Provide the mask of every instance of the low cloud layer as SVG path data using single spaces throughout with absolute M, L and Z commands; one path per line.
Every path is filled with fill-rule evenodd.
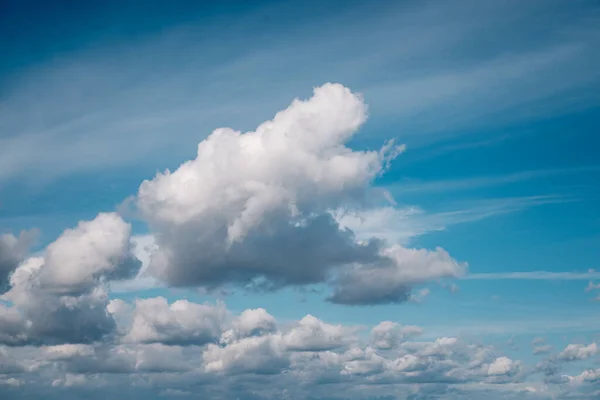
M 201 304 L 179 300 L 169 303 L 165 298 L 157 297 L 127 303 L 120 300 L 107 307 L 113 313 L 119 313 L 117 334 L 111 340 L 30 347 L 0 347 L 0 390 L 9 393 L 17 386 L 28 385 L 29 390 L 45 391 L 49 388 L 75 388 L 89 394 L 100 386 L 104 393 L 112 387 L 122 391 L 133 384 L 140 391 L 150 391 L 176 397 L 174 390 L 202 396 L 230 396 L 246 399 L 269 399 L 274 397 L 302 398 L 308 394 L 315 395 L 324 390 L 345 391 L 347 398 L 366 398 L 393 388 L 399 395 L 409 398 L 426 393 L 455 392 L 465 396 L 477 396 L 487 386 L 499 385 L 500 393 L 520 398 L 556 399 L 567 393 L 580 393 L 583 397 L 598 380 L 598 370 L 585 370 L 577 375 L 561 374 L 561 361 L 557 362 L 555 372 L 564 386 L 538 386 L 528 380 L 532 375 L 541 373 L 501 353 L 495 347 L 470 343 L 456 337 L 441 337 L 431 340 L 418 340 L 424 329 L 386 320 L 372 328 L 328 323 L 310 315 L 291 323 L 280 323 L 264 309 L 248 309 L 234 315 L 222 302 Z M 555 360 L 573 361 L 564 359 L 563 354 L 582 355 L 579 349 L 595 349 L 594 344 L 587 346 L 569 345 Z M 586 350 L 585 357 L 591 357 L 593 352 Z

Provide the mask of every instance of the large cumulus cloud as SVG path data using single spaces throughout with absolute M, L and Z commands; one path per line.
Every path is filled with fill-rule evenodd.
M 389 141 L 379 151 L 355 151 L 345 145 L 367 119 L 367 108 L 361 97 L 339 84 L 326 84 L 316 89 L 309 100 L 294 100 L 290 106 L 251 132 L 242 133 L 228 128 L 218 129 L 198 145 L 196 158 L 184 163 L 176 170 L 157 174 L 154 179 L 142 182 L 136 197 L 137 208 L 154 233 L 159 249 L 152 257 L 148 271 L 170 285 L 213 287 L 231 283 L 265 289 L 272 289 L 287 285 L 302 285 L 332 281 L 335 286 L 332 301 L 351 304 L 370 304 L 405 301 L 412 286 L 440 278 L 458 276 L 465 268 L 440 249 L 432 251 L 410 250 L 376 237 L 358 240 L 353 231 L 340 225 L 335 217 L 340 210 L 364 207 L 374 179 L 386 171 L 387 166 L 404 148 Z M 364 279 L 379 274 L 383 279 Z

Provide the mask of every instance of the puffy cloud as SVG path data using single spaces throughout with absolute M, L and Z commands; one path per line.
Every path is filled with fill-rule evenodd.
M 590 369 L 584 371 L 580 374 L 575 376 L 566 376 L 569 382 L 574 384 L 593 383 L 600 382 L 600 369 Z
M 403 326 L 397 323 L 390 321 L 384 321 L 371 329 L 371 343 L 378 349 L 386 350 L 394 348 L 407 339 L 421 334 L 422 330 L 420 327 L 408 325 L 409 326 Z
M 106 374 L 164 373 L 189 371 L 192 367 L 191 358 L 201 359 L 201 351 L 193 348 L 158 344 L 144 344 L 116 345 L 105 343 L 98 343 L 93 345 L 71 344 L 53 346 L 42 348 L 42 353 L 39 358 L 43 365 L 50 365 L 68 373 L 85 375 Z
M 153 372 L 157 373 L 166 372 L 183 372 L 192 369 L 194 360 L 190 360 L 190 358 L 200 357 L 200 352 L 194 348 L 192 351 L 186 347 L 165 345 L 157 343 L 148 345 L 138 346 L 135 353 L 135 370 L 139 372 Z
M 179 300 L 169 305 L 165 298 L 159 297 L 136 301 L 131 328 L 124 340 L 135 342 L 146 343 L 159 342 L 169 344 L 191 344 L 200 345 L 217 341 L 221 335 L 223 322 L 226 316 L 226 310 L 220 303 L 215 306 L 204 304 L 198 304 L 183 300 Z
M 505 375 L 511 375 L 515 373 L 519 370 L 519 364 L 510 359 L 506 357 L 499 357 L 495 360 L 489 365 L 488 370 L 488 375 L 492 376 Z
M 352 336 L 354 330 L 340 325 L 333 325 L 325 323 L 311 315 L 307 315 L 298 322 L 297 325 L 284 335 L 283 340 L 287 349 L 293 351 L 321 351 L 334 349 L 343 346 L 354 339 Z
M 558 355 L 558 359 L 562 361 L 569 361 L 584 360 L 597 354 L 598 352 L 598 347 L 596 343 L 592 343 L 588 345 L 576 344 L 570 344 L 562 351 Z
M 418 353 L 424 356 L 433 357 L 445 357 L 451 355 L 458 347 L 460 343 L 458 339 L 453 337 L 442 337 L 436 339 L 433 343 L 427 343 Z
M 223 347 L 213 344 L 209 344 L 203 355 L 206 371 L 210 372 L 236 374 L 248 373 L 261 374 L 277 374 L 290 365 L 289 356 L 285 351 L 280 333 L 266 336 L 244 338 L 240 340 Z
M 130 239 L 131 226 L 115 213 L 101 213 L 94 219 L 90 221 L 81 221 L 76 228 L 65 230 L 60 237 L 46 248 L 44 256 L 44 265 L 39 274 L 40 283 L 46 289 L 68 294 L 84 292 L 95 286 L 99 279 L 113 280 L 131 277 L 137 272 L 141 264 L 139 260 L 132 255 Z
M 381 356 L 371 347 L 366 347 L 365 349 L 353 348 L 345 355 L 348 359 L 343 362 L 341 373 L 343 375 L 371 375 L 383 372 L 386 366 L 387 360 Z
M 21 261 L 25 259 L 28 251 L 34 240 L 37 232 L 35 231 L 24 231 L 17 237 L 10 234 L 6 234 L 0 235 L 0 294 L 8 288 L 9 278 L 12 273 L 17 267 Z
M 129 242 L 130 226 L 115 213 L 98 215 L 94 220 L 81 222 L 76 228 L 67 230 L 55 241 L 48 246 L 42 256 L 29 258 L 20 264 L 10 277 L 10 289 L 1 297 L 12 305 L 0 309 L 0 318 L 7 323 L 0 325 L 0 340 L 7 344 L 28 343 L 40 343 L 49 344 L 93 342 L 114 331 L 115 321 L 107 310 L 108 296 L 103 281 L 128 276 L 140 265 L 132 254 Z
M 225 310 L 224 306 L 188 303 L 176 306 L 159 297 L 155 299 L 137 300 L 133 306 L 120 300 L 110 302 L 108 308 L 113 315 L 120 314 L 125 323 L 133 325 L 138 311 L 156 310 L 156 319 L 143 318 L 138 324 L 150 326 L 153 339 L 164 343 L 143 343 L 131 341 L 96 342 L 92 344 L 74 343 L 40 347 L 11 347 L 2 355 L 13 361 L 13 367 L 3 380 L 18 374 L 19 381 L 34 385 L 77 386 L 90 389 L 102 384 L 136 386 L 136 390 L 152 387 L 156 393 L 175 387 L 195 395 L 209 396 L 225 395 L 220 388 L 237 388 L 230 397 L 238 396 L 239 391 L 250 392 L 258 399 L 282 395 L 284 389 L 288 398 L 302 398 L 317 393 L 322 384 L 327 383 L 330 390 L 341 391 L 351 388 L 368 387 L 377 392 L 386 385 L 418 385 L 423 387 L 435 384 L 508 384 L 519 381 L 520 363 L 494 354 L 493 349 L 482 345 L 473 345 L 449 336 L 430 341 L 415 342 L 410 339 L 420 333 L 420 329 L 409 325 L 405 326 L 387 321 L 373 328 L 369 339 L 356 334 L 355 327 L 329 324 L 309 315 L 293 324 L 283 324 L 279 330 L 277 321 L 265 309 L 248 309 L 235 316 Z M 218 314 L 218 329 L 211 333 L 211 343 L 204 343 L 195 332 L 204 332 L 203 317 L 210 317 Z M 15 368 L 14 360 L 24 360 L 22 364 Z M 222 330 L 221 340 L 217 343 L 218 333 Z M 132 326 L 128 325 L 127 334 L 131 334 Z
M 14 317 L 10 319 L 10 323 L 0 327 L 1 337 L 20 329 L 18 336 L 12 335 L 12 340 L 8 339 L 7 344 L 15 344 L 15 337 L 19 338 L 21 343 L 45 343 L 49 344 L 90 342 L 99 339 L 106 334 L 112 332 L 115 327 L 114 321 L 106 311 L 107 294 L 103 287 L 99 286 L 88 292 L 77 295 L 58 295 L 53 291 L 48 292 L 40 284 L 38 277 L 44 265 L 43 257 L 35 257 L 27 260 L 17 268 L 11 278 L 11 288 L 3 297 L 13 304 L 6 313 L 10 312 Z M 21 318 L 16 318 L 17 313 Z
M 456 277 L 465 272 L 466 266 L 454 260 L 445 250 L 438 248 L 433 251 L 422 249 L 411 249 L 395 245 L 381 250 L 381 258 L 378 263 L 370 265 L 358 265 L 348 270 L 340 271 L 334 286 L 334 291 L 328 301 L 343 304 L 375 304 L 392 303 L 410 299 L 412 285 L 422 284 L 435 279 Z
M 366 119 L 366 107 L 360 98 L 340 85 L 328 84 L 314 90 L 314 97 L 307 101 L 295 100 L 290 107 L 278 113 L 273 120 L 261 124 L 255 131 L 242 134 L 227 128 L 218 129 L 198 146 L 197 158 L 184 164 L 173 173 L 158 174 L 154 180 L 143 182 L 138 195 L 138 206 L 156 224 L 182 225 L 197 219 L 206 219 L 209 214 L 216 214 L 215 228 L 225 228 L 225 239 L 230 243 L 243 240 L 250 230 L 281 210 L 285 213 L 312 211 L 315 203 L 336 204 L 354 189 L 360 189 L 381 171 L 382 156 L 376 152 L 355 152 L 343 146 Z
M 275 318 L 262 308 L 250 309 L 245 310 L 232 321 L 232 328 L 223 333 L 220 341 L 223 343 L 230 343 L 235 340 L 247 337 L 263 335 L 267 333 L 274 333 L 277 329 L 277 324 Z
M 44 349 L 46 353 L 46 359 L 50 361 L 57 361 L 68 360 L 73 358 L 82 357 L 92 356 L 94 353 L 94 349 L 92 346 L 83 344 L 63 344 L 61 345 L 49 346 Z
M 211 289 L 230 283 L 262 289 L 274 289 L 287 285 L 301 285 L 326 282 L 332 279 L 337 282 L 332 301 L 351 304 L 395 302 L 407 300 L 411 286 L 440 278 L 458 276 L 465 268 L 440 249 L 430 252 L 388 245 L 384 237 L 357 238 L 352 230 L 340 225 L 336 217 L 341 209 L 362 208 L 371 190 L 370 184 L 404 148 L 390 141 L 379 151 L 354 151 L 344 145 L 367 119 L 367 108 L 361 97 L 339 84 L 326 84 L 315 89 L 312 97 L 306 101 L 294 100 L 290 106 L 251 132 L 243 133 L 226 128 L 218 129 L 198 145 L 196 158 L 184 163 L 174 172 L 166 171 L 142 183 L 135 199 L 135 204 L 153 232 L 158 246 L 149 263 L 148 272 L 166 283 L 176 286 L 202 286 Z M 370 275 L 385 275 L 386 286 Z

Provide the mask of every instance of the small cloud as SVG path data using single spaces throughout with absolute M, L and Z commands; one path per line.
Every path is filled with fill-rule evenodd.
M 169 388 L 165 390 L 164 390 L 159 393 L 159 396 L 163 397 L 178 396 L 188 396 L 192 395 L 192 392 L 176 389 Z
M 535 346 L 533 349 L 533 354 L 535 355 L 546 354 L 552 351 L 553 347 L 550 345 L 543 345 L 541 346 Z

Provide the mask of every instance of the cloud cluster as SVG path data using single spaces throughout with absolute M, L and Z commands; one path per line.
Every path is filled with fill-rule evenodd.
M 418 297 L 410 293 L 414 286 L 463 274 L 466 266 L 452 259 L 445 250 L 408 249 L 388 235 L 368 235 L 344 224 L 340 216 L 372 210 L 374 191 L 371 184 L 405 148 L 390 141 L 377 151 L 355 151 L 345 145 L 367 119 L 367 107 L 360 96 L 339 84 L 329 84 L 316 88 L 309 100 L 297 100 L 252 132 L 242 133 L 226 128 L 218 129 L 199 144 L 196 158 L 141 184 L 133 204 L 150 231 L 147 237 L 131 237 L 131 225 L 116 213 L 102 213 L 65 231 L 36 256 L 27 257 L 33 234 L 0 236 L 0 382 L 2 388 L 26 384 L 68 388 L 86 388 L 106 384 L 106 376 L 126 376 L 142 386 L 149 375 L 159 381 L 174 373 L 199 381 L 239 380 L 246 376 L 275 376 L 296 380 L 307 387 L 323 379 L 339 383 L 356 378 L 364 381 L 429 382 L 436 377 L 453 382 L 493 380 L 510 373 L 487 373 L 494 359 L 469 346 L 449 337 L 430 343 L 408 343 L 421 329 L 389 322 L 382 323 L 365 337 L 358 327 L 329 324 L 310 314 L 292 323 L 280 324 L 264 308 L 250 309 L 233 316 L 222 303 L 200 304 L 185 300 L 170 302 L 162 297 L 138 299 L 130 303 L 108 297 L 114 282 L 152 277 L 169 286 L 188 286 L 212 289 L 235 285 L 254 290 L 268 290 L 326 282 L 331 288 L 330 302 L 355 305 L 399 302 Z M 173 388 L 163 387 L 161 392 L 173 394 Z
M 329 297 L 329 301 L 341 304 L 374 304 L 402 302 L 411 298 L 411 289 L 414 285 L 422 284 L 439 279 L 456 277 L 464 273 L 466 267 L 453 259 L 445 250 L 438 248 L 433 251 L 422 249 L 414 249 L 406 248 L 400 245 L 395 245 L 381 250 L 382 259 L 375 263 L 352 266 L 339 272 L 336 281 L 333 294 Z
M 155 235 L 158 247 L 150 262 L 148 272 L 168 284 L 175 286 L 200 286 L 211 289 L 228 283 L 259 289 L 274 289 L 284 286 L 330 282 L 334 292 L 329 300 L 344 304 L 374 304 L 407 300 L 412 286 L 443 278 L 456 277 L 465 272 L 465 266 L 455 261 L 442 248 L 433 251 L 408 249 L 379 237 L 358 238 L 354 232 L 336 219 L 339 211 L 365 208 L 372 193 L 371 184 L 404 148 L 389 141 L 378 151 L 355 151 L 345 145 L 367 119 L 367 108 L 361 97 L 339 84 L 326 84 L 316 89 L 309 100 L 294 100 L 290 106 L 250 132 L 243 133 L 227 128 L 218 129 L 199 144 L 196 158 L 184 163 L 176 170 L 157 174 L 154 179 L 142 182 L 135 200 L 136 207 Z
M 420 335 L 423 331 L 420 327 L 411 325 L 403 326 L 395 322 L 389 321 L 383 321 L 372 329 L 371 334 L 371 342 L 374 347 L 381 350 L 391 349 L 396 347 L 407 339 Z
M 599 353 L 599 349 L 596 343 L 592 343 L 588 345 L 578 344 L 570 344 L 562 351 L 558 355 L 558 359 L 562 361 L 568 361 L 585 360 Z
M 347 216 L 378 211 L 371 207 L 375 193 L 371 184 L 405 148 L 388 141 L 379 151 L 356 151 L 345 145 L 367 119 L 367 107 L 361 97 L 342 85 L 329 83 L 315 89 L 312 97 L 306 100 L 294 100 L 290 106 L 250 132 L 243 133 L 227 128 L 219 128 L 199 144 L 196 158 L 182 164 L 174 172 L 166 171 L 142 183 L 134 200 L 137 211 L 150 230 L 149 240 L 132 241 L 130 225 L 115 213 L 101 213 L 93 221 L 81 221 L 76 228 L 67 230 L 44 250 L 44 256 L 23 261 L 29 236 L 3 236 L 0 241 L 0 278 L 11 287 L 5 298 L 24 312 L 28 321 L 38 320 L 47 315 L 75 315 L 81 307 L 97 314 L 106 296 L 104 283 L 133 277 L 141 267 L 137 256 L 148 260 L 143 276 L 158 279 L 168 286 L 200 287 L 211 290 L 232 284 L 254 290 L 274 290 L 282 287 L 326 283 L 332 288 L 328 301 L 353 305 L 395 303 L 418 298 L 411 294 L 413 287 L 464 274 L 467 266 L 455 260 L 441 248 L 431 250 L 406 248 L 390 236 L 357 234 L 356 223 L 348 225 Z M 154 324 L 148 325 L 159 330 L 133 333 L 132 340 L 151 340 L 164 334 Z M 153 242 L 146 252 L 134 248 L 137 243 Z M 141 312 L 137 319 L 152 319 Z M 111 324 L 112 316 L 107 316 L 106 325 Z M 164 315 L 178 313 L 172 309 Z M 65 308 L 66 303 L 78 305 Z
M 0 282 L 5 286 L 0 301 L 0 394 L 23 387 L 85 390 L 99 386 L 134 387 L 141 392 L 171 397 L 194 393 L 207 398 L 304 398 L 330 395 L 323 387 L 354 390 L 356 398 L 376 395 L 393 386 L 401 398 L 423 399 L 451 393 L 461 398 L 475 384 L 479 395 L 494 385 L 509 389 L 516 398 L 538 392 L 538 388 L 522 387 L 530 373 L 545 373 L 547 382 L 586 387 L 597 380 L 595 369 L 574 376 L 560 375 L 562 363 L 588 360 L 598 354 L 597 345 L 570 345 L 534 370 L 498 352 L 495 348 L 449 336 L 418 341 L 423 329 L 386 320 L 369 329 L 326 322 L 310 314 L 297 321 L 281 323 L 263 308 L 248 309 L 234 316 L 223 303 L 201 304 L 186 300 L 170 301 L 163 297 L 140 298 L 130 302 L 108 298 L 112 282 L 153 277 L 172 287 L 192 287 L 212 290 L 233 285 L 251 290 L 273 290 L 288 286 L 327 284 L 330 290 L 328 301 L 345 305 L 370 305 L 423 299 L 429 292 L 426 287 L 413 294 L 413 288 L 466 273 L 466 267 L 441 248 L 431 250 L 406 247 L 408 234 L 393 231 L 392 224 L 401 224 L 403 211 L 388 205 L 380 207 L 372 184 L 404 148 L 390 141 L 377 151 L 354 151 L 346 145 L 368 117 L 363 99 L 341 85 L 327 84 L 315 89 L 311 99 L 296 101 L 252 132 L 243 133 L 222 127 L 198 145 L 197 157 L 142 183 L 134 199 L 135 208 L 150 230 L 148 237 L 131 238 L 131 226 L 118 213 L 105 213 L 65 231 L 38 256 L 26 258 L 32 234 L 0 236 Z M 417 234 L 433 227 L 410 227 Z M 552 350 L 538 346 L 539 353 Z
M 141 264 L 133 255 L 130 240 L 131 226 L 114 213 L 104 213 L 89 221 L 80 222 L 76 228 L 65 230 L 61 236 L 48 246 L 42 256 L 28 258 L 19 265 L 10 276 L 10 288 L 1 298 L 10 305 L 0 305 L 0 341 L 10 345 L 33 343 L 78 343 L 95 341 L 112 332 L 116 325 L 106 307 L 108 303 L 107 292 L 103 283 L 109 280 L 131 277 Z
M 417 340 L 424 331 L 420 327 L 384 321 L 371 328 L 327 323 L 311 315 L 294 322 L 281 323 L 264 309 L 247 309 L 236 315 L 229 311 L 222 302 L 201 304 L 183 300 L 169 302 L 160 296 L 127 303 L 118 299 L 104 304 L 118 326 L 111 341 L 54 344 L 37 347 L 0 347 L 0 392 L 10 393 L 11 388 L 26 386 L 44 392 L 50 387 L 91 392 L 99 387 L 107 394 L 114 387 L 123 393 L 133 384 L 139 392 L 175 398 L 183 393 L 213 398 L 226 397 L 255 399 L 286 398 L 326 395 L 332 391 L 345 393 L 346 398 L 371 398 L 376 394 L 390 394 L 390 390 L 403 398 L 436 398 L 453 393 L 462 398 L 499 394 L 507 398 L 558 399 L 569 393 L 581 393 L 581 398 L 593 398 L 593 386 L 598 382 L 598 372 L 592 369 L 577 375 L 560 375 L 556 368 L 557 383 L 568 386 L 536 386 L 528 377 L 543 370 L 528 368 L 521 362 L 501 354 L 492 346 L 470 343 L 456 337 L 441 337 L 431 340 Z M 593 345 L 570 345 L 553 357 L 559 363 L 593 357 Z
M 190 344 L 201 345 L 218 340 L 221 334 L 222 322 L 226 316 L 226 311 L 223 307 L 218 305 L 215 307 L 192 303 L 186 300 L 179 300 L 170 305 L 164 297 L 136 300 L 132 325 L 125 339 L 132 342 L 143 343 Z
M 492 348 L 464 343 L 460 339 L 443 337 L 432 341 L 413 342 L 409 339 L 422 332 L 420 328 L 387 321 L 371 329 L 366 338 L 361 338 L 358 327 L 330 324 L 310 315 L 290 324 L 280 324 L 265 309 L 250 309 L 234 316 L 222 303 L 198 304 L 179 300 L 170 304 L 160 296 L 122 305 L 120 312 L 130 314 L 118 331 L 122 332 L 113 342 L 71 343 L 38 347 L 28 349 L 15 347 L 2 350 L 2 363 L 0 373 L 26 382 L 35 378 L 38 384 L 61 387 L 98 385 L 108 374 L 129 376 L 133 381 L 149 373 L 157 379 L 151 383 L 165 391 L 160 376 L 184 387 L 191 380 L 217 385 L 227 381 L 241 383 L 251 375 L 258 379 L 269 379 L 269 387 L 282 387 L 291 382 L 296 382 L 299 389 L 317 386 L 325 380 L 341 385 L 351 381 L 357 384 L 427 384 L 432 381 L 453 384 L 473 382 L 505 382 L 518 380 L 519 363 L 505 357 L 496 357 Z M 157 310 L 151 317 L 147 312 L 151 309 Z

